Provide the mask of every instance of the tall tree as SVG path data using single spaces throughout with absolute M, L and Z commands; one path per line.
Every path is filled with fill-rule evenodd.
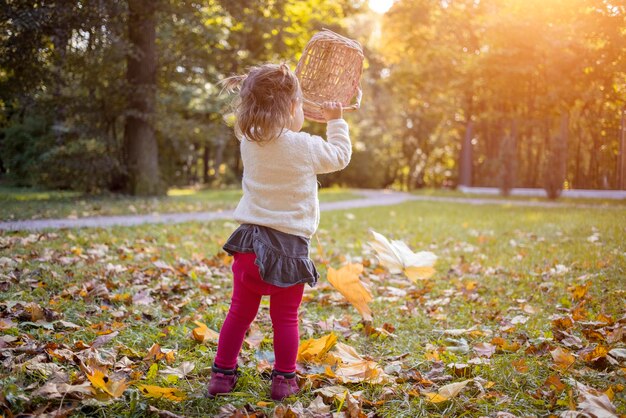
M 157 88 L 156 79 L 157 61 L 156 38 L 156 2 L 149 0 L 128 0 L 128 36 L 130 44 L 130 50 L 127 57 L 127 79 L 129 87 L 128 107 L 125 126 L 124 136 L 128 174 L 128 191 L 135 195 L 152 195 L 161 194 L 165 190 L 160 179 L 158 157 L 158 149 L 155 133 L 154 122 L 156 92 Z

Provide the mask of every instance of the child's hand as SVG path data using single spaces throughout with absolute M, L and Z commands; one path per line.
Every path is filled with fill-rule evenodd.
M 327 122 L 334 119 L 342 119 L 342 107 L 341 103 L 337 102 L 324 102 L 322 105 L 322 112 L 324 117 Z

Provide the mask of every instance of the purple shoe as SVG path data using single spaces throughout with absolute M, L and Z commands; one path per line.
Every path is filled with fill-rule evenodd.
M 298 386 L 295 373 L 285 373 L 274 371 L 272 373 L 271 398 L 277 401 L 281 401 L 285 398 L 294 394 L 298 393 L 300 390 Z
M 224 394 L 232 392 L 238 379 L 238 375 L 237 368 L 233 369 L 221 369 L 214 365 L 212 367 L 211 378 L 208 387 L 208 396 L 213 397 L 219 394 Z

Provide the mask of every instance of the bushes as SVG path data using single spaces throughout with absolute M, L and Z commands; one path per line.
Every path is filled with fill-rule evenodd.
M 69 189 L 87 192 L 98 192 L 112 187 L 113 183 L 122 173 L 120 162 L 110 155 L 104 142 L 98 138 L 84 138 L 76 134 L 64 134 L 58 144 L 49 123 L 43 117 L 30 117 L 20 124 L 14 124 L 5 130 L 0 155 L 7 173 L 8 180 L 17 186 L 41 186 L 58 189 Z
M 37 182 L 37 173 L 40 168 L 39 164 L 39 157 L 54 144 L 54 139 L 49 130 L 49 125 L 45 119 L 41 117 L 27 117 L 22 124 L 14 124 L 3 130 L 4 137 L 0 149 L 0 158 L 6 171 L 6 175 L 9 181 L 18 186 L 34 186 Z

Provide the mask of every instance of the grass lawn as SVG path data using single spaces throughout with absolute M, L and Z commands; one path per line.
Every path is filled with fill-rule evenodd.
M 343 410 L 347 416 L 413 417 L 422 416 L 494 416 L 551 416 L 573 409 L 583 410 L 593 400 L 610 403 L 622 415 L 626 414 L 626 211 L 618 209 L 531 208 L 497 205 L 480 206 L 420 201 L 393 206 L 325 212 L 316 238 L 312 239 L 312 254 L 322 277 L 317 288 L 307 289 L 301 315 L 301 340 L 326 336 L 331 332 L 385 373 L 385 384 L 371 384 L 365 376 L 346 383 L 330 369 L 314 364 L 299 363 L 304 391 L 284 403 L 294 410 L 305 409 L 320 393 L 331 413 Z M 218 332 L 228 308 L 231 281 L 229 259 L 218 250 L 235 226 L 231 221 L 202 224 L 150 225 L 128 228 L 63 230 L 40 233 L 0 233 L 0 407 L 18 412 L 68 411 L 70 416 L 129 417 L 159 416 L 157 410 L 188 416 L 259 416 L 271 416 L 277 405 L 269 400 L 268 363 L 272 350 L 269 305 L 264 302 L 240 357 L 242 375 L 234 394 L 211 400 L 204 397 L 216 346 L 210 334 L 203 343 L 192 338 L 196 320 Z M 413 250 L 430 250 L 438 255 L 437 272 L 430 280 L 415 283 L 380 266 L 368 244 L 370 227 L 390 238 L 405 241 Z M 339 268 L 349 261 L 365 265 L 361 279 L 372 288 L 373 333 L 364 327 L 359 314 L 326 280 L 327 267 Z M 154 398 L 140 388 L 140 383 L 181 390 Z M 456 382 L 459 393 L 437 393 L 440 388 Z M 106 382 L 93 373 L 99 367 L 107 377 Z M 581 391 L 576 382 L 593 389 Z M 337 396 L 329 392 L 340 385 Z
M 167 196 L 156 198 L 152 197 L 146 198 L 123 195 L 83 195 L 77 192 L 63 191 L 51 191 L 0 186 L 0 221 L 30 219 L 61 218 L 76 218 L 113 215 L 188 212 L 211 211 L 234 208 L 241 197 L 241 189 L 226 189 L 222 190 L 206 189 L 169 189 Z M 346 200 L 356 198 L 356 195 L 345 189 L 331 188 L 321 190 L 320 201 Z
M 447 189 L 421 189 L 411 192 L 414 194 L 424 196 L 463 198 L 474 198 L 499 200 L 520 201 L 543 202 L 552 202 L 568 204 L 604 206 L 609 206 L 618 207 L 622 206 L 626 207 L 626 199 L 613 199 L 591 198 L 581 198 L 563 197 L 553 200 L 543 196 L 539 197 L 513 195 L 507 196 L 485 194 L 465 193 L 457 190 Z

